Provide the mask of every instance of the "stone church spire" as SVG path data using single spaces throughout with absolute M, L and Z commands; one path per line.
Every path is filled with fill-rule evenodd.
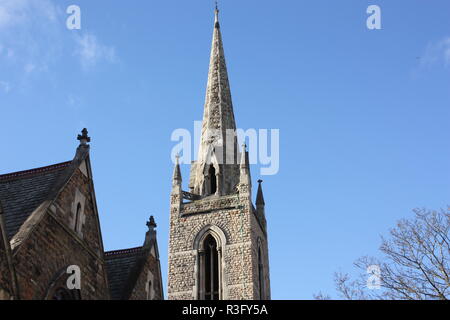
M 231 93 L 226 64 L 219 19 L 219 11 L 216 7 L 211 53 L 202 126 L 202 131 L 199 150 L 197 161 L 193 163 L 191 170 L 190 188 L 192 193 L 204 196 L 215 194 L 222 195 L 233 193 L 239 181 L 239 166 L 238 161 L 239 157 L 236 133 L 236 125 L 233 111 L 233 107 Z
M 218 14 L 216 7 L 211 54 L 200 144 L 197 160 L 191 163 L 191 167 L 188 192 L 181 190 L 181 176 L 178 163 L 175 165 L 171 192 L 168 277 L 168 296 L 170 300 L 242 300 L 270 299 L 270 285 L 269 262 L 267 233 L 261 186 L 259 185 L 258 207 L 253 206 L 249 154 L 246 145 L 242 145 L 241 153 L 237 144 L 236 127 Z

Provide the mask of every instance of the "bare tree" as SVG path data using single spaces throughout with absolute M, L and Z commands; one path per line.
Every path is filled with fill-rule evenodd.
M 428 211 L 424 209 L 414 209 L 415 217 L 409 220 L 405 219 L 399 221 L 396 226 L 390 230 L 390 236 L 382 239 L 382 243 L 380 248 L 383 258 L 379 259 L 364 257 L 356 261 L 355 265 L 362 273 L 353 281 L 348 274 L 336 273 L 335 278 L 336 289 L 342 298 L 347 299 L 430 300 L 448 300 L 450 296 L 450 208 L 446 210 L 434 211 Z
M 324 294 L 321 292 L 318 293 L 313 295 L 314 299 L 317 300 L 331 300 L 331 297 L 328 295 Z

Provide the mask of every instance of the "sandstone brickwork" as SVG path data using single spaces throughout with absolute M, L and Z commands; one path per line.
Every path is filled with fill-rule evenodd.
M 14 263 L 19 281 L 21 299 L 42 299 L 49 298 L 48 295 L 56 276 L 62 275 L 66 279 L 67 268 L 72 265 L 80 266 L 81 278 L 82 298 L 90 300 L 95 299 L 104 299 L 109 297 L 108 288 L 105 275 L 105 268 L 102 256 L 103 250 L 100 239 L 98 221 L 93 209 L 90 186 L 88 179 L 78 168 L 52 206 L 48 208 L 33 227 L 33 232 L 29 233 L 14 250 Z M 84 194 L 87 200 L 84 212 L 86 219 L 83 238 L 79 237 L 69 226 L 71 204 L 74 197 L 76 188 Z
M 266 267 L 264 277 L 267 289 L 270 288 L 269 279 L 267 237 L 258 220 L 254 209 L 245 206 L 247 199 L 241 200 L 238 195 L 218 197 L 213 196 L 209 198 L 179 205 L 179 210 L 172 210 L 170 217 L 168 288 L 169 299 L 196 299 L 198 280 L 196 274 L 196 264 L 198 252 L 195 248 L 195 241 L 200 232 L 205 229 L 220 230 L 225 238 L 223 249 L 223 299 L 259 299 L 258 265 L 257 252 L 259 240 L 261 243 Z M 266 294 L 262 299 L 270 299 L 270 289 Z M 171 197 L 176 201 L 177 197 Z

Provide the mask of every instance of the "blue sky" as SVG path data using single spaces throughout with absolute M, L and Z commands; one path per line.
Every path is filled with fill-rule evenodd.
M 220 4 L 222 30 L 238 128 L 280 129 L 280 172 L 276 175 L 263 177 L 269 234 L 272 295 L 274 299 L 309 299 L 320 290 L 334 296 L 333 271 L 352 271 L 352 262 L 360 256 L 377 254 L 380 238 L 400 218 L 412 216 L 411 209 L 418 207 L 436 209 L 447 206 L 450 192 L 450 2 L 445 0 L 371 1 L 356 0 L 336 1 L 313 0 L 257 1 L 222 0 Z M 0 0 L 0 96 L 2 151 L 0 158 L 0 174 L 71 160 L 77 145 L 76 135 L 86 126 L 92 136 L 91 153 L 95 185 L 105 247 L 109 250 L 142 245 L 149 215 L 154 214 L 158 225 L 159 244 L 164 280 L 166 286 L 169 200 L 172 169 L 170 152 L 175 143 L 170 140 L 171 132 L 179 127 L 193 130 L 193 121 L 202 117 L 213 23 L 213 1 L 205 1 Z M 81 30 L 68 30 L 65 23 L 67 6 L 79 4 L 82 15 Z M 381 7 L 382 30 L 368 30 L 366 8 L 373 3 Z M 184 188 L 187 189 L 188 167 L 183 165 Z M 259 177 L 257 165 L 252 170 L 254 185 Z

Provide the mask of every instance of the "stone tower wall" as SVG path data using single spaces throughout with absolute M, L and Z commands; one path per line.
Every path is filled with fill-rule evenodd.
M 195 240 L 199 233 L 206 228 L 219 228 L 223 233 L 226 239 L 222 256 L 223 288 L 223 299 L 259 299 L 258 291 L 256 279 L 257 279 L 257 260 L 254 245 L 257 238 L 263 236 L 255 216 L 248 208 L 242 208 L 243 203 L 236 194 L 231 196 L 213 197 L 181 205 L 180 213 L 176 209 L 171 212 L 170 222 L 168 288 L 168 299 L 197 299 L 197 251 L 195 247 Z

